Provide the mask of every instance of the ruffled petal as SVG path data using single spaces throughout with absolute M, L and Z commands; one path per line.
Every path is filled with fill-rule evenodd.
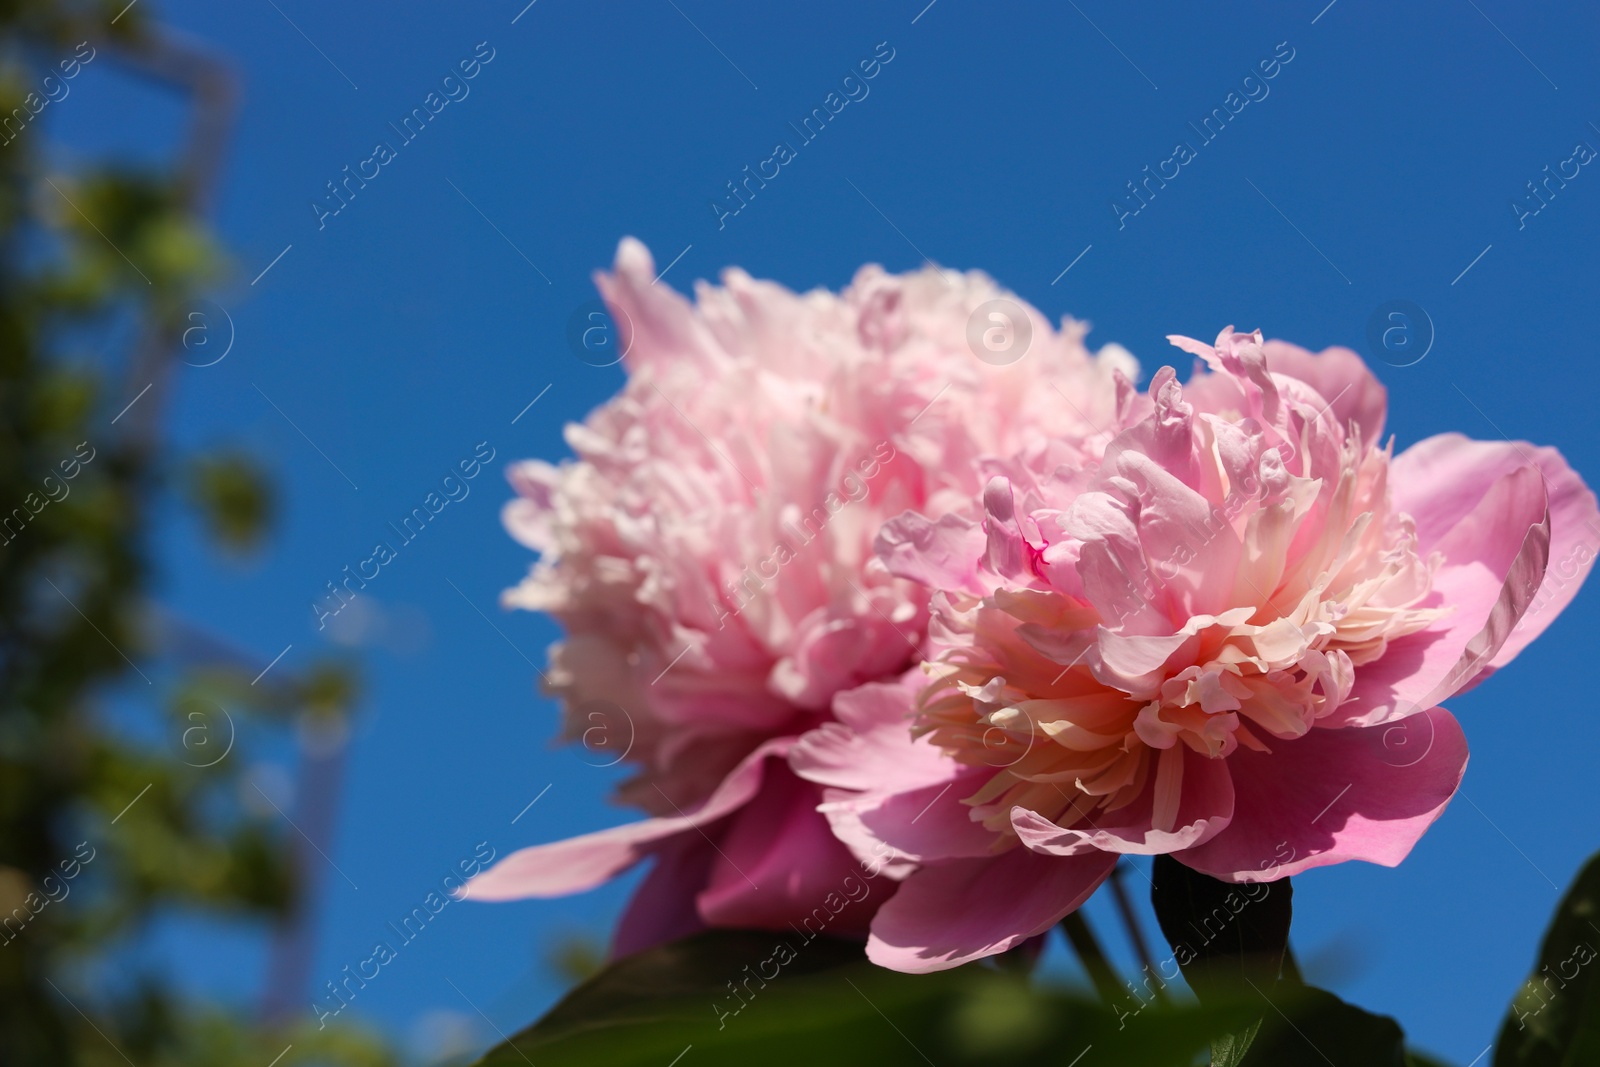
M 1269 340 L 1263 346 L 1269 372 L 1295 378 L 1310 385 L 1329 402 L 1328 410 L 1341 427 L 1353 423 L 1359 426 L 1363 442 L 1377 444 L 1381 440 L 1387 408 L 1387 390 L 1367 367 L 1362 357 L 1350 349 L 1332 346 L 1316 354 L 1283 341 Z
M 977 561 L 987 541 L 981 525 L 956 514 L 948 514 L 934 522 L 915 512 L 909 511 L 887 521 L 876 536 L 875 551 L 891 573 L 931 588 L 982 592 L 976 574 Z
M 1180 798 L 1170 830 L 1156 829 L 1156 788 L 1154 779 L 1135 802 L 1108 815 L 1065 828 L 1020 805 L 1011 810 L 1011 825 L 1024 845 L 1039 853 L 1062 856 L 1081 855 L 1096 851 L 1141 855 L 1163 854 L 1202 844 L 1225 830 L 1234 815 L 1235 796 L 1227 760 L 1211 759 L 1179 744 L 1156 758 L 1183 760 Z

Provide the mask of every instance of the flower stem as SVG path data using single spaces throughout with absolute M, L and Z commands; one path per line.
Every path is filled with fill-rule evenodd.
M 1113 869 L 1110 881 L 1115 902 L 1135 952 L 1146 974 L 1154 976 L 1156 972 L 1153 959 L 1141 925 L 1135 912 L 1123 881 L 1128 861 L 1121 859 Z M 1159 980 L 1154 989 L 1154 995 L 1163 1004 L 1170 1002 L 1163 984 Z
M 1298 987 L 1304 985 L 1304 980 L 1296 959 L 1290 946 L 1286 943 L 1283 951 L 1279 981 Z
M 1115 972 L 1109 963 L 1096 936 L 1088 925 L 1080 909 L 1071 913 L 1061 920 L 1060 926 L 1082 963 L 1091 981 L 1102 1000 L 1108 1004 L 1125 995 Z

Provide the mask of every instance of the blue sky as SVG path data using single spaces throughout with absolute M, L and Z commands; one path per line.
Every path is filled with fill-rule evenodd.
M 1174 357 L 1166 333 L 1208 338 L 1230 323 L 1307 345 L 1369 348 L 1369 324 L 1405 302 L 1420 345 L 1379 359 L 1398 448 L 1445 429 L 1554 444 L 1594 480 L 1600 453 L 1578 379 L 1591 371 L 1600 179 L 1574 157 L 1578 143 L 1599 147 L 1594 9 L 1571 2 L 1530 9 L 1496 0 L 1180 5 L 818 2 L 790 8 L 685 0 L 583 6 L 568 0 L 320 5 L 303 0 L 143 0 L 141 10 L 207 42 L 237 65 L 244 91 L 217 217 L 236 270 L 214 295 L 236 332 L 226 360 L 178 375 L 169 431 L 185 447 L 243 444 L 271 463 L 285 496 L 284 526 L 264 557 L 241 568 L 218 559 L 176 511 L 159 532 L 162 601 L 262 658 L 299 662 L 338 649 L 308 605 L 484 442 L 496 457 L 365 592 L 367 694 L 353 736 L 332 861 L 320 882 L 317 975 L 333 978 L 483 841 L 504 851 L 626 819 L 603 801 L 618 775 L 551 746 L 556 709 L 533 688 L 552 624 L 494 606 L 530 561 L 498 526 L 507 460 L 564 455 L 560 431 L 617 389 L 621 371 L 577 359 L 567 334 L 622 235 L 641 237 L 680 290 L 733 264 L 797 288 L 844 285 L 862 262 L 983 269 L 1046 312 L 1092 321 L 1091 344 L 1124 343 L 1150 372 Z M 1357 1003 L 1398 1016 L 1417 1043 L 1467 1064 L 1490 1042 L 1560 890 L 1599 841 L 1591 757 L 1600 734 L 1584 693 L 1600 600 L 1591 589 L 1509 670 L 1452 704 L 1473 747 L 1463 795 L 1398 871 L 1351 864 L 1298 877 L 1295 941 L 1311 972 Z M 450 906 L 351 1009 L 404 1035 L 456 1025 L 481 1045 L 494 1038 L 472 1004 L 508 1032 L 534 1018 L 559 991 L 542 957 L 566 933 L 604 934 L 626 895 L 621 884 L 569 901 Z M 64 150 L 160 162 L 179 141 L 181 108 L 97 59 L 41 120 Z M 260 931 L 174 923 L 140 951 L 195 990 L 250 1002 L 265 961 Z M 736 216 L 712 206 L 863 61 L 892 52 L 868 86 Z M 364 165 L 382 140 L 396 149 L 335 216 L 325 185 Z M 407 143 L 393 129 L 433 91 L 454 98 Z M 1125 198 L 1148 169 L 1170 176 L 1141 202 Z M 1577 175 L 1526 199 L 1545 167 Z

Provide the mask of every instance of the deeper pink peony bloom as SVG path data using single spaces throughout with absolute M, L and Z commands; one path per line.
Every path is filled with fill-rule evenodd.
M 565 701 L 567 738 L 590 738 L 596 757 L 625 748 L 638 770 L 618 795 L 654 816 L 646 821 L 518 852 L 471 882 L 471 896 L 483 900 L 559 895 L 591 888 L 650 856 L 657 862 L 621 921 L 613 951 L 623 954 L 707 926 L 783 928 L 810 915 L 860 867 L 817 810 L 822 788 L 791 773 L 786 760 L 796 738 L 831 718 L 836 696 L 915 667 L 926 624 L 926 593 L 876 562 L 872 542 L 884 519 L 913 508 L 934 516 L 967 504 L 983 484 L 978 462 L 986 455 L 1024 455 L 1043 465 L 1091 463 L 1137 398 L 1129 382 L 1137 367 L 1120 348 L 1089 356 L 1074 323 L 1057 332 L 1036 311 L 1012 300 L 1033 338 L 1023 358 L 1002 367 L 977 359 L 969 345 L 969 320 L 1003 295 L 987 277 L 926 269 L 899 277 L 865 266 L 845 293 L 796 293 L 730 269 L 721 288 L 700 285 L 695 306 L 655 279 L 651 256 L 638 241 L 624 240 L 612 275 L 597 278 L 628 349 L 624 391 L 566 434 L 577 459 L 559 466 L 529 460 L 510 472 L 519 497 L 504 514 L 511 533 L 542 556 L 527 580 L 504 596 L 507 605 L 554 614 L 568 634 L 552 651 L 548 687 Z M 883 891 L 870 892 L 830 921 L 829 932 L 863 935 Z
M 1227 329 L 1213 346 L 1172 338 L 1208 366 L 1186 388 L 1164 367 L 1150 385 L 1153 413 L 1118 435 L 1091 468 L 993 478 L 982 493 L 982 523 L 906 515 L 886 527 L 879 548 L 893 571 L 936 587 L 926 686 L 871 686 L 852 694 L 846 722 L 821 728 L 798 743 L 793 765 L 828 789 L 826 809 L 838 835 L 861 855 L 886 846 L 919 865 L 873 919 L 868 955 L 903 971 L 934 971 L 1007 949 L 1055 924 L 1090 896 L 1122 854 L 1170 853 L 1192 868 L 1228 882 L 1268 881 L 1346 859 L 1396 865 L 1455 794 L 1468 750 L 1455 719 L 1438 704 L 1510 660 L 1569 602 L 1594 556 L 1582 543 L 1599 516 L 1594 496 L 1554 449 L 1441 435 L 1394 456 L 1381 445 L 1386 392 L 1350 350 L 1317 354 Z M 1547 561 L 1579 559 L 1578 574 L 1546 575 Z

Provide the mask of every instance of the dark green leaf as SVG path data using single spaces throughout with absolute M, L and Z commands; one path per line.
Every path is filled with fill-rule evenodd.
M 1574 1067 L 1600 1062 L 1600 967 L 1594 966 L 1600 939 L 1600 854 L 1589 860 L 1557 908 L 1544 939 L 1534 969 L 1513 1000 L 1498 1039 L 1494 1067 Z
M 1239 1067 L 1315 1067 L 1320 1064 L 1335 1067 L 1407 1067 L 1403 1031 L 1393 1019 L 1366 1012 L 1325 991 L 1308 986 L 1285 983 L 1279 986 Z
M 1292 909 L 1292 886 L 1288 878 L 1272 883 L 1232 884 L 1208 877 L 1163 854 L 1154 859 L 1152 881 L 1152 903 L 1159 923 L 1189 984 L 1203 1000 L 1212 992 L 1232 994 L 1248 982 L 1267 986 L 1277 981 L 1287 951 Z
M 1033 989 L 1024 976 L 995 967 L 971 966 L 931 975 L 904 975 L 866 963 L 860 944 L 786 933 L 715 931 L 620 960 L 572 992 L 543 1019 L 486 1056 L 482 1067 L 560 1067 L 567 1064 L 664 1067 L 690 1048 L 685 1067 L 798 1065 L 840 1067 L 933 1063 L 943 1067 L 983 1064 L 1188 1067 L 1216 1030 L 1247 1022 L 1237 1009 L 1166 1008 L 1130 992 L 1123 1003 L 1107 1007 L 1073 993 Z
M 1189 984 L 1205 1004 L 1215 1007 L 1230 1006 L 1244 1015 L 1242 1025 L 1216 1031 L 1212 1045 L 1213 1067 L 1279 1067 L 1302 1064 L 1335 1067 L 1406 1067 L 1403 1032 L 1392 1019 L 1371 1014 L 1301 982 L 1287 943 L 1293 911 L 1290 880 L 1251 884 L 1225 883 L 1190 869 L 1168 856 L 1158 856 L 1154 864 L 1152 900 L 1162 929 Z

